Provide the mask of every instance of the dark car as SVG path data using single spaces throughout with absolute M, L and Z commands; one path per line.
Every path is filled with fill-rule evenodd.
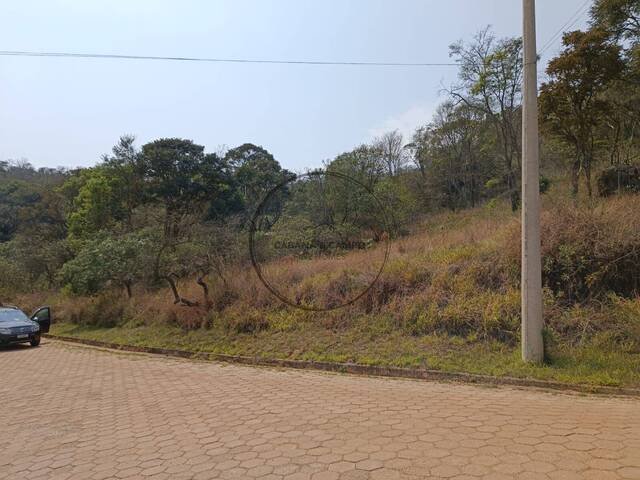
M 49 332 L 51 321 L 51 309 L 48 307 L 41 307 L 29 318 L 25 313 L 16 307 L 6 306 L 0 306 L 0 345 L 5 345 L 28 342 L 34 347 L 40 345 L 40 334 Z

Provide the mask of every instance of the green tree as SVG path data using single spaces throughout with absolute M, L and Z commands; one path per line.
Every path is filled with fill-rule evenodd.
M 417 161 L 427 185 L 442 206 L 455 210 L 455 209 L 476 206 L 483 194 L 483 186 L 490 179 L 495 167 L 490 157 L 486 152 L 487 123 L 481 113 L 465 104 L 457 104 L 449 101 L 442 104 L 438 109 L 431 124 L 418 132 L 414 139 Z
M 225 159 L 233 169 L 237 187 L 246 205 L 251 209 L 256 206 L 270 190 L 282 182 L 289 174 L 275 159 L 272 154 L 262 147 L 246 143 L 240 146 L 230 150 L 225 154 Z
M 166 219 L 165 228 L 171 229 L 180 216 L 193 212 L 203 211 L 207 205 L 219 195 L 232 187 L 229 166 L 218 154 L 204 154 L 204 146 L 196 145 L 190 140 L 170 138 L 155 141 L 142 146 L 142 162 L 146 187 L 150 198 L 162 205 L 165 209 Z
M 0 183 L 0 242 L 10 241 L 18 231 L 21 225 L 20 221 L 21 213 L 24 209 L 35 208 L 42 198 L 36 186 L 25 181 L 15 180 Z
M 86 242 L 73 259 L 65 263 L 60 272 L 61 282 L 73 292 L 82 295 L 92 295 L 98 293 L 108 286 L 117 286 L 123 289 L 129 298 L 132 297 L 134 284 L 148 276 L 152 262 L 154 244 L 156 243 L 152 232 L 142 231 L 118 236 L 114 236 L 104 233 L 93 239 Z
M 162 230 L 161 240 L 155 248 L 154 275 L 156 279 L 164 279 L 172 289 L 176 303 L 187 305 L 194 304 L 180 296 L 175 279 L 190 272 L 190 257 L 181 254 L 199 222 L 205 219 L 210 212 L 213 204 L 219 211 L 223 206 L 221 200 L 232 198 L 233 181 L 228 163 L 216 154 L 205 154 L 204 147 L 187 140 L 174 138 L 156 140 L 142 147 L 142 159 L 147 193 L 150 199 L 162 207 L 162 216 L 159 222 Z
M 636 0 L 596 0 L 591 11 L 591 28 L 606 32 L 611 42 L 618 44 L 622 49 L 622 56 L 626 67 L 623 75 L 609 86 L 605 95 L 611 107 L 605 114 L 606 118 L 600 134 L 606 139 L 606 148 L 611 165 L 629 164 L 636 158 L 640 149 L 638 130 L 640 126 L 640 2 Z
M 64 263 L 72 258 L 72 252 L 67 242 L 61 239 L 50 238 L 45 235 L 19 234 L 10 242 L 6 244 L 5 254 L 13 263 L 19 267 L 23 278 L 29 282 L 30 290 L 49 289 L 57 287 L 57 274 Z
M 380 148 L 374 145 L 369 145 L 363 144 L 351 151 L 340 154 L 333 160 L 326 165 L 327 170 L 340 172 L 356 180 L 365 185 L 368 189 L 373 189 L 378 182 L 382 179 L 385 174 L 385 165 Z
M 456 102 L 460 102 L 484 115 L 493 127 L 498 148 L 498 154 L 502 160 L 504 181 L 511 198 L 512 209 L 516 210 L 519 205 L 519 194 L 516 174 L 520 160 L 521 117 L 520 113 L 523 67 L 522 42 L 521 38 L 508 38 L 497 40 L 488 27 L 476 35 L 473 42 L 469 44 L 459 42 L 450 46 L 450 56 L 456 59 L 460 66 L 459 75 L 459 83 L 450 89 L 449 93 Z
M 121 212 L 126 225 L 129 231 L 133 229 L 132 220 L 134 211 L 137 207 L 145 202 L 144 166 L 140 152 L 135 145 L 135 137 L 130 135 L 123 135 L 112 149 L 112 154 L 103 157 L 103 166 L 106 174 L 111 177 L 118 180 L 112 184 L 119 200 Z
M 597 128 L 610 106 L 603 94 L 609 85 L 620 76 L 624 68 L 619 46 L 609 42 L 606 32 L 599 30 L 591 30 L 587 32 L 576 31 L 565 34 L 563 38 L 564 49 L 561 54 L 550 62 L 547 69 L 549 80 L 541 86 L 540 105 L 543 125 L 548 134 L 558 136 L 574 148 L 575 156 L 571 169 L 573 195 L 578 195 L 580 175 L 584 173 L 589 196 L 592 196 L 591 174 L 597 147 Z
M 600 30 L 606 31 L 617 39 L 624 39 L 628 40 L 633 44 L 638 44 L 640 41 L 640 2 L 637 0 L 595 0 L 591 13 L 593 26 Z
M 600 122 L 597 135 L 601 138 L 602 148 L 611 166 L 630 165 L 637 157 L 640 150 L 640 86 L 628 80 L 629 71 L 627 68 L 623 78 L 611 82 L 601 96 L 603 103 L 609 107 L 604 109 L 602 122 Z
M 70 180 L 68 184 L 62 187 L 67 191 L 74 191 L 77 187 L 77 193 L 72 201 L 68 216 L 69 232 L 73 238 L 78 239 L 87 238 L 102 230 L 114 228 L 115 224 L 125 219 L 127 215 L 123 197 L 120 195 L 124 179 L 113 175 L 111 171 L 103 166 L 98 166 L 93 168 L 80 171 L 78 176 Z

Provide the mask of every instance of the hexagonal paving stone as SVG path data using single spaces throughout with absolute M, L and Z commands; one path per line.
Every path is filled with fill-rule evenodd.
M 45 340 L 39 349 L 17 348 L 0 352 L 0 369 L 3 373 L 2 395 L 4 408 L 0 409 L 0 480 L 105 480 L 109 479 L 198 480 L 218 479 L 305 480 L 415 480 L 421 478 L 549 480 L 640 479 L 640 400 L 559 394 L 504 388 L 487 389 L 471 386 L 333 375 L 310 372 L 261 369 L 177 360 L 144 355 L 121 354 Z

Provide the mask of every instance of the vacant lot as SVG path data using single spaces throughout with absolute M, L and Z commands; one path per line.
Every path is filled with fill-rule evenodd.
M 365 297 L 349 307 L 329 312 L 308 312 L 285 305 L 265 289 L 250 266 L 230 271 L 226 283 L 212 277 L 209 282 L 213 305 L 211 309 L 174 305 L 169 289 L 148 290 L 128 300 L 119 292 L 107 292 L 94 298 L 55 294 L 47 298 L 17 300 L 18 305 L 51 303 L 61 323 L 54 326 L 54 333 L 119 343 L 272 358 L 327 361 L 433 369 L 536 378 L 597 385 L 640 386 L 640 299 L 632 289 L 639 283 L 637 265 L 640 260 L 640 235 L 635 227 L 640 209 L 640 196 L 627 196 L 579 206 L 559 195 L 548 197 L 544 217 L 544 249 L 546 365 L 537 368 L 520 362 L 519 222 L 505 204 L 436 216 L 419 228 L 419 233 L 392 241 L 390 257 L 382 275 Z M 325 259 L 273 262 L 280 282 L 290 298 L 305 298 L 312 303 L 341 302 L 353 293 L 349 276 L 360 264 L 376 265 L 377 249 Z M 190 298 L 198 298 L 199 288 L 191 278 L 179 285 Z

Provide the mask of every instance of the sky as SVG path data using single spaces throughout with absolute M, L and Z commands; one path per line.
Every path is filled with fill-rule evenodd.
M 399 129 L 408 142 L 415 128 L 429 122 L 438 104 L 443 101 L 442 89 L 455 81 L 457 67 L 385 67 L 233 64 L 0 56 L 0 159 L 26 159 L 38 167 L 71 167 L 95 165 L 123 134 L 134 134 L 139 145 L 161 137 L 188 137 L 212 152 L 250 142 L 265 147 L 288 169 L 298 171 L 311 168 L 389 130 Z M 498 37 L 521 35 L 521 0 L 510 0 L 152 0 L 20 0 L 0 3 L 0 50 L 199 57 L 337 61 L 422 62 L 449 63 L 448 46 L 459 39 L 468 40 L 481 29 L 490 24 Z M 583 6 L 585 0 L 537 0 L 538 50 Z M 558 37 L 542 58 L 540 70 L 561 45 Z M 587 13 L 580 16 L 572 29 L 585 28 Z

